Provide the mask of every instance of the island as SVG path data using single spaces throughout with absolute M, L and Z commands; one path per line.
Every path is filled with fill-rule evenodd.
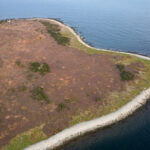
M 80 36 L 76 34 L 73 29 L 54 19 L 47 19 L 37 18 L 35 19 L 22 19 L 4 20 L 0 21 L 0 106 L 0 149 L 5 150 L 20 150 L 40 141 L 44 140 L 68 128 L 73 127 L 79 127 L 79 123 L 85 126 L 84 122 L 110 114 L 116 111 L 123 106 L 127 105 L 143 91 L 147 89 L 146 94 L 142 92 L 142 98 L 144 95 L 143 103 L 139 102 L 135 110 L 146 103 L 147 99 L 150 98 L 150 90 L 148 89 L 150 86 L 150 59 L 147 57 L 139 55 L 93 48 L 84 42 Z M 110 123 L 110 124 L 125 118 L 127 115 L 126 115 L 120 119 L 116 119 Z M 128 116 L 134 111 L 129 109 Z M 57 145 L 56 143 L 56 147 L 61 145 L 64 141 Z M 79 136 L 78 133 L 75 137 Z

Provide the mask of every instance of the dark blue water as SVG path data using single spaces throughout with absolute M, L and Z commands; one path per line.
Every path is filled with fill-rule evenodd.
M 0 0 L 0 19 L 11 18 L 21 18 L 38 17 L 59 18 L 67 24 L 76 28 L 76 30 L 84 36 L 86 41 L 96 47 L 110 49 L 125 51 L 129 51 L 136 52 L 150 56 L 150 0 Z
M 96 47 L 101 48 L 111 49 L 125 51 L 130 51 L 139 53 L 150 56 L 150 0 L 0 0 L 0 19 L 15 18 L 27 18 L 36 17 L 55 18 L 59 18 L 65 23 L 75 28 L 77 32 L 81 34 L 85 39 L 86 41 Z M 88 136 L 84 137 L 73 143 L 68 144 L 65 150 L 150 150 L 150 104 L 147 104 L 147 106 L 143 107 L 140 111 L 131 117 L 118 124 L 97 132 L 98 133 Z

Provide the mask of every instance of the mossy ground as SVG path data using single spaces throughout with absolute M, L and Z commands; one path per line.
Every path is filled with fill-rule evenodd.
M 45 26 L 48 33 L 56 40 L 58 44 L 65 45 L 69 45 L 69 38 L 65 36 L 64 36 L 60 33 L 60 29 L 58 25 L 52 24 L 48 22 L 44 21 L 41 21 L 41 23 Z
M 50 68 L 48 64 L 46 63 L 33 62 L 29 64 L 30 66 L 29 67 L 32 72 L 38 72 L 42 75 L 46 75 L 45 74 L 50 72 Z M 19 66 L 20 66 L 20 65 L 19 64 Z
M 47 137 L 43 132 L 42 130 L 43 126 L 41 125 L 42 126 L 31 129 L 30 130 L 20 134 L 15 137 L 10 141 L 8 145 L 2 148 L 2 150 L 21 150 L 29 145 L 31 145 L 42 140 L 46 139 Z
M 39 86 L 38 86 L 36 87 L 31 90 L 32 98 L 38 101 L 42 101 L 43 100 L 47 102 L 45 103 L 50 103 L 50 101 L 44 90 L 45 89 Z

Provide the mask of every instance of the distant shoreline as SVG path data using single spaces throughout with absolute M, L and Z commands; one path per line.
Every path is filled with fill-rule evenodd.
M 121 51 L 116 50 L 118 49 L 109 49 L 97 48 L 92 45 L 88 43 L 84 40 L 84 37 L 80 37 L 82 36 L 78 34 L 74 28 L 66 24 L 58 18 L 38 18 L 34 17 L 36 18 L 15 18 L 5 19 L 1 19 L 0 21 L 15 20 L 21 20 L 19 19 L 28 20 L 38 20 L 53 21 L 55 23 L 61 25 L 59 26 L 63 26 L 69 29 L 69 31 L 71 31 L 77 38 L 82 44 L 90 48 L 92 48 L 96 50 L 105 51 L 119 53 L 124 54 L 128 54 L 132 56 L 136 56 L 136 57 L 148 60 L 150 60 L 150 56 L 145 55 L 143 54 L 139 54 L 141 53 L 129 51 L 125 52 L 121 50 Z M 144 57 L 141 57 L 142 56 Z
M 92 46 L 85 42 L 81 36 L 75 31 L 75 29 L 69 26 L 64 24 L 63 22 L 56 19 L 57 20 L 53 19 L 50 19 L 51 21 L 61 26 L 62 26 L 66 27 L 69 31 L 75 35 L 79 42 L 80 42 L 84 45 L 90 48 L 94 48 L 96 50 L 105 51 L 119 53 L 124 54 L 128 54 L 132 56 L 136 56 L 136 57 L 148 60 L 150 60 L 150 57 L 140 54 L 133 52 L 126 52 L 114 50 L 110 50 L 98 48 L 96 48 Z
M 112 49 L 98 48 L 94 47 L 92 44 L 86 43 L 88 42 L 84 40 L 84 37 L 83 37 L 76 32 L 75 28 L 68 25 L 64 23 L 61 19 L 57 18 L 40 18 L 35 17 L 31 18 L 12 18 L 4 19 L 0 19 L 0 21 L 16 20 L 22 20 L 20 19 L 27 20 L 38 20 L 53 21 L 55 23 L 61 25 L 59 26 L 63 26 L 69 29 L 77 38 L 82 44 L 90 48 L 95 48 L 93 49 L 98 50 L 112 52 L 124 54 L 128 54 L 132 56 L 136 56 L 136 57 L 148 60 L 150 60 L 150 56 L 142 54 L 137 52 L 129 51 L 125 52 L 121 50 L 120 51 L 116 49 Z M 143 57 L 143 58 L 141 57 L 142 55 Z
M 150 97 L 150 88 L 147 88 L 149 89 L 143 91 L 131 101 L 125 105 L 120 108 L 116 111 L 107 115 L 105 115 L 99 118 L 84 122 L 80 123 L 76 125 L 66 129 L 49 138 L 48 139 L 35 144 L 24 149 L 25 150 L 44 150 L 49 149 L 51 150 L 63 145 L 64 143 L 68 142 L 73 139 L 83 135 L 90 132 L 95 131 L 98 129 L 100 129 L 113 124 L 122 120 L 126 118 L 130 115 L 134 113 L 135 111 L 141 107 L 147 102 Z M 135 56 L 142 59 L 150 60 L 150 58 L 148 57 L 137 54 L 122 52 L 108 50 L 95 48 L 91 46 L 84 42 L 80 36 L 70 27 L 66 25 L 59 21 L 52 19 L 35 18 L 30 20 L 42 20 L 49 21 L 64 27 L 68 29 L 69 31 L 75 35 L 79 42 L 90 48 L 93 48 L 97 50 L 112 52 L 116 53 L 127 54 L 133 56 Z

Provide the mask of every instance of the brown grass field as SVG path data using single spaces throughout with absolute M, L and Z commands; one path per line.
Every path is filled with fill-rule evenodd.
M 45 26 L 40 21 L 26 20 L 12 20 L 11 23 L 6 22 L 0 23 L 0 147 L 4 150 L 18 150 L 33 143 L 46 138 L 64 129 L 77 123 L 95 118 L 114 111 L 129 101 L 134 97 L 142 90 L 150 85 L 150 72 L 148 69 L 150 63 L 132 56 L 107 53 L 90 53 L 80 50 L 71 45 L 73 38 L 69 36 L 70 45 L 61 45 L 48 33 Z M 134 76 L 134 80 L 128 81 L 122 81 L 120 78 L 120 73 L 116 66 L 117 63 L 125 65 L 125 71 L 130 71 Z M 60 28 L 61 34 L 66 35 L 65 30 Z M 48 65 L 48 70 L 43 69 L 44 64 Z M 24 145 L 17 148 L 17 143 Z M 26 140 L 19 141 L 22 136 Z M 13 141 L 13 139 L 19 140 L 17 142 Z M 40 71 L 44 71 L 41 74 Z M 42 135 L 36 135 L 40 133 Z

